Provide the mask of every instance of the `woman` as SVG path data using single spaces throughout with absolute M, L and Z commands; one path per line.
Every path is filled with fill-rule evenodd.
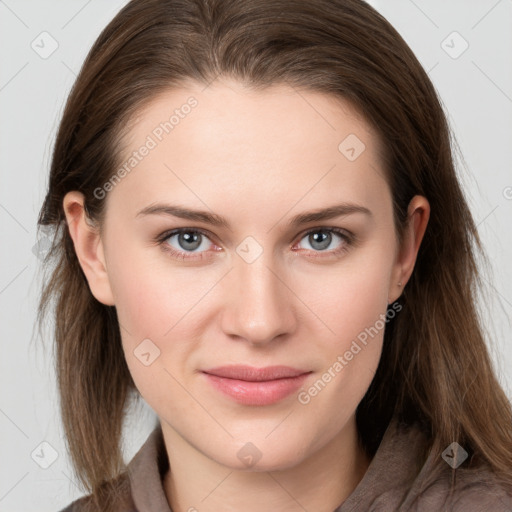
M 133 0 L 122 9 L 95 42 L 69 96 L 54 149 L 48 192 L 38 224 L 56 226 L 56 235 L 48 263 L 51 274 L 41 298 L 41 319 L 55 299 L 57 366 L 63 420 L 73 463 L 88 495 L 65 510 L 167 511 L 270 510 L 353 511 L 512 510 L 512 411 L 492 369 L 476 307 L 478 234 L 454 170 L 448 125 L 432 83 L 402 38 L 375 10 L 360 0 L 314 1 Z M 140 395 L 156 412 L 159 424 L 126 468 L 119 443 L 129 400 Z

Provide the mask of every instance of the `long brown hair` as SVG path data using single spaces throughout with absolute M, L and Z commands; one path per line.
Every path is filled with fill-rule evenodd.
M 120 165 L 123 137 L 134 115 L 160 92 L 194 81 L 207 85 L 219 76 L 230 77 L 258 91 L 276 83 L 332 95 L 350 102 L 376 130 L 384 146 L 383 163 L 392 192 L 396 230 L 400 237 L 405 223 L 408 203 L 415 194 L 426 196 L 431 206 L 431 215 L 414 271 L 401 297 L 402 310 L 386 327 L 382 357 L 375 376 L 357 411 L 357 425 L 366 451 L 374 454 L 393 413 L 404 423 L 420 425 L 429 439 L 428 450 L 442 466 L 441 452 L 455 440 L 472 456 L 464 467 L 477 468 L 487 464 L 505 484 L 512 484 L 512 413 L 509 401 L 494 374 L 476 304 L 481 281 L 477 262 L 482 250 L 476 227 L 459 183 L 453 159 L 454 142 L 443 108 L 429 77 L 400 35 L 377 11 L 360 0 L 135 0 L 128 3 L 102 32 L 87 56 L 67 101 L 54 146 L 48 190 L 39 218 L 39 226 L 55 226 L 55 237 L 46 261 L 49 274 L 40 300 L 39 318 L 48 314 L 50 302 L 54 304 L 56 361 L 62 416 L 72 461 L 85 489 L 100 495 L 107 482 L 120 475 L 125 467 L 119 444 L 128 401 L 136 391 L 124 358 L 115 307 L 102 305 L 93 297 L 77 259 L 65 220 L 62 201 L 67 191 L 78 190 L 85 195 L 85 209 L 90 218 L 102 223 L 105 202 L 93 194 L 95 189 L 108 181 Z

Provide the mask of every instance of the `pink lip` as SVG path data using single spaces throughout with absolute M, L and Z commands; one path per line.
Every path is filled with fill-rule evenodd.
M 278 402 L 298 389 L 310 372 L 285 366 L 272 366 L 260 369 L 247 366 L 223 366 L 202 371 L 209 381 L 216 389 L 233 398 L 239 403 L 247 405 L 266 405 Z

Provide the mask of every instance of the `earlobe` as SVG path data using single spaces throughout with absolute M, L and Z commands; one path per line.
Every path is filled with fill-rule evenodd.
M 389 297 L 389 303 L 394 302 L 401 294 L 414 269 L 419 249 L 425 233 L 429 218 L 430 212 L 430 206 L 428 201 L 425 197 L 417 195 L 413 197 L 408 206 L 408 220 L 404 230 L 402 241 L 399 249 L 397 259 L 390 284 Z
M 106 305 L 114 305 L 114 300 L 108 276 L 103 245 L 98 228 L 88 218 L 84 208 L 84 198 L 83 194 L 77 191 L 71 191 L 66 194 L 63 201 L 63 206 L 69 232 L 74 244 L 75 251 L 81 267 L 86 277 L 92 294 L 98 301 Z

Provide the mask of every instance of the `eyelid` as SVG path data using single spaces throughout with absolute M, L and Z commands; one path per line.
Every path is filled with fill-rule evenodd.
M 165 251 L 169 252 L 180 259 L 189 260 L 204 259 L 209 251 L 195 252 L 180 251 L 169 245 L 164 244 L 170 237 L 185 232 L 192 232 L 199 233 L 207 238 L 211 243 L 215 244 L 214 240 L 215 236 L 207 230 L 197 227 L 184 227 L 180 228 L 175 228 L 164 232 L 154 239 Z M 357 241 L 355 235 L 351 232 L 343 228 L 332 226 L 317 226 L 308 229 L 302 232 L 293 239 L 298 241 L 292 243 L 292 248 L 305 237 L 312 233 L 316 233 L 322 231 L 326 231 L 334 233 L 343 239 L 345 244 L 340 248 L 324 251 L 314 251 L 306 249 L 302 249 L 298 252 L 312 252 L 316 258 L 327 258 L 330 256 L 335 256 L 347 250 L 346 245 L 354 245 Z
M 321 226 L 310 228 L 298 235 L 298 243 L 305 237 L 310 234 L 325 231 L 331 232 L 339 236 L 345 243 L 342 247 L 324 251 L 312 251 L 304 248 L 303 251 L 312 252 L 313 257 L 326 258 L 329 256 L 335 256 L 346 251 L 348 246 L 355 245 L 357 240 L 354 234 L 346 229 L 333 226 Z
M 168 230 L 162 233 L 155 238 L 156 243 L 157 241 L 162 243 L 172 236 L 178 234 L 186 232 L 196 232 L 201 234 L 208 238 L 211 242 L 215 236 L 208 231 L 201 228 L 191 227 L 185 227 L 183 228 L 176 228 Z
M 343 228 L 332 226 L 319 226 L 317 227 L 309 228 L 303 232 L 298 235 L 300 239 L 312 233 L 323 231 L 330 231 L 335 233 L 341 236 L 345 236 L 347 238 L 354 236 L 351 232 Z

